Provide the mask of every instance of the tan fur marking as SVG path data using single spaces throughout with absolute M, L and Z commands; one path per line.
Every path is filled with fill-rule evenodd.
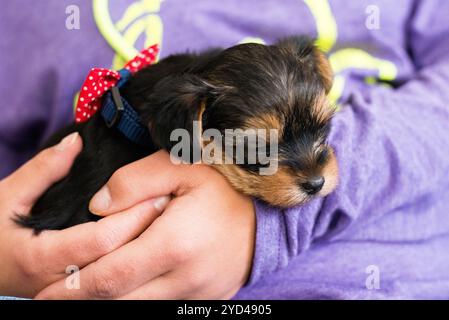
M 330 105 L 326 95 L 322 94 L 323 95 L 318 96 L 314 104 L 313 112 L 315 117 L 322 123 L 328 122 L 331 118 L 334 113 L 334 108 Z
M 285 168 L 279 168 L 278 172 L 274 175 L 264 176 L 256 174 L 251 174 L 235 165 L 215 165 L 214 167 L 227 178 L 230 183 L 234 188 L 247 195 L 255 196 L 276 206 L 285 207 L 292 206 L 305 201 L 307 196 L 301 192 L 297 185 L 294 175 Z
M 247 129 L 254 129 L 256 130 L 261 129 L 265 129 L 267 133 L 267 141 L 269 141 L 269 135 L 270 129 L 274 129 L 278 130 L 278 136 L 281 137 L 283 132 L 283 122 L 276 116 L 273 114 L 267 113 L 256 117 L 250 118 L 246 121 L 244 130 Z
M 199 122 L 198 131 L 200 131 L 196 134 L 198 134 L 198 138 L 200 142 L 201 147 L 204 147 L 204 143 L 202 138 L 203 130 L 202 121 L 202 117 L 206 107 L 205 101 L 200 102 L 200 106 L 198 114 L 198 124 Z
M 322 189 L 319 193 L 318 195 L 321 196 L 325 196 L 332 192 L 337 186 L 338 184 L 338 164 L 337 159 L 334 152 L 332 148 L 330 148 L 330 150 L 329 159 L 327 163 L 322 169 L 322 175 L 325 179 L 325 183 Z
M 326 93 L 327 94 L 330 90 L 332 86 L 333 80 L 333 72 L 330 64 L 328 60 L 325 56 L 319 49 L 315 49 L 315 52 L 316 58 L 318 62 L 318 71 L 321 75 L 323 79 Z

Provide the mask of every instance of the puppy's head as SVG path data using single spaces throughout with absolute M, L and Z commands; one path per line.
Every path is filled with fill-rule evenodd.
M 237 161 L 236 154 L 231 155 L 234 160 L 232 164 L 213 164 L 229 181 L 235 188 L 247 194 L 260 198 L 273 205 L 286 207 L 303 203 L 315 196 L 329 194 L 337 184 L 337 163 L 333 150 L 326 142 L 330 127 L 330 122 L 334 108 L 329 105 L 326 96 L 332 85 L 332 72 L 324 55 L 316 48 L 311 40 L 303 37 L 295 37 L 283 40 L 274 45 L 268 46 L 257 44 L 242 44 L 229 48 L 194 66 L 186 73 L 167 82 L 168 89 L 164 96 L 172 97 L 170 101 L 179 112 L 178 127 L 190 127 L 190 121 L 199 120 L 201 133 L 209 129 L 216 129 L 225 136 L 227 130 L 265 130 L 266 154 L 277 163 L 263 163 L 257 155 L 255 163 L 248 161 L 250 157 L 246 154 L 244 163 Z M 224 150 L 229 143 L 235 144 L 237 139 L 230 140 L 225 138 L 221 142 Z M 268 166 L 276 167 L 271 173 L 261 175 L 261 170 Z M 277 143 L 276 154 L 269 154 L 273 143 Z M 161 138 L 160 145 L 170 150 L 171 143 L 164 144 Z M 269 135 L 273 128 L 277 133 L 277 137 Z M 257 146 L 247 150 L 260 151 Z M 199 136 L 192 130 L 192 137 Z

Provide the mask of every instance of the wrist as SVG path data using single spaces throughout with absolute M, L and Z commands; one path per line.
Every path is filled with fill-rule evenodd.
M 1 247 L 0 250 L 0 257 L 2 257 L 0 264 L 0 296 L 8 295 L 12 295 L 12 289 L 10 283 L 9 283 L 14 276 L 11 271 L 11 269 L 10 265 L 13 259 L 11 259 L 10 254 L 4 249 L 8 249 L 8 246 L 2 241 Z M 1 231 L 4 232 L 4 230 Z

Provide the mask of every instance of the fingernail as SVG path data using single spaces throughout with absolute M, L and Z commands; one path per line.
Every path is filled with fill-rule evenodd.
M 153 206 L 160 212 L 161 212 L 165 209 L 169 202 L 170 202 L 171 198 L 170 196 L 162 196 L 164 197 L 160 197 L 155 200 Z
M 91 199 L 89 206 L 89 210 L 94 214 L 100 214 L 105 211 L 110 207 L 111 201 L 111 197 L 109 189 L 106 185 Z
M 74 144 L 78 138 L 79 137 L 79 133 L 77 132 L 75 132 L 67 136 L 63 139 L 61 141 L 56 147 L 56 150 L 60 151 L 64 151 L 68 147 Z

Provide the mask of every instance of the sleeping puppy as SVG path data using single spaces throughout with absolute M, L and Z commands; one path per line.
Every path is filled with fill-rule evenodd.
M 243 157 L 244 161 L 229 163 L 216 162 L 210 164 L 225 176 L 232 186 L 242 193 L 261 199 L 274 206 L 286 207 L 302 204 L 316 196 L 328 195 L 337 185 L 337 163 L 333 150 L 326 142 L 334 109 L 328 102 L 326 96 L 332 86 L 332 73 L 326 57 L 314 46 L 313 40 L 303 37 L 291 37 L 280 41 L 274 45 L 242 44 L 223 50 L 214 49 L 200 54 L 180 54 L 170 56 L 135 73 L 115 94 L 119 94 L 132 106 L 151 138 L 151 143 L 140 145 L 132 142 L 97 113 L 86 122 L 71 125 L 54 135 L 44 147 L 52 146 L 69 133 L 79 131 L 85 145 L 67 176 L 49 189 L 35 204 L 29 216 L 17 216 L 17 222 L 22 226 L 34 229 L 36 233 L 46 229 L 62 229 L 78 224 L 99 219 L 88 211 L 88 204 L 93 195 L 103 186 L 117 169 L 161 149 L 169 151 L 176 145 L 171 136 L 173 131 L 181 128 L 190 133 L 192 140 L 199 139 L 200 147 L 204 148 L 215 141 L 202 141 L 201 134 L 209 129 L 213 129 L 224 135 L 227 129 L 276 130 L 276 141 L 271 141 L 272 137 L 265 136 L 266 149 L 271 150 L 269 144 L 277 143 L 276 154 L 276 169 L 270 174 L 260 174 L 266 163 L 248 161 L 248 156 Z M 236 140 L 225 139 L 219 143 L 222 147 L 229 142 L 233 150 Z M 114 96 L 117 105 L 121 102 Z M 190 155 L 187 160 L 194 160 Z

